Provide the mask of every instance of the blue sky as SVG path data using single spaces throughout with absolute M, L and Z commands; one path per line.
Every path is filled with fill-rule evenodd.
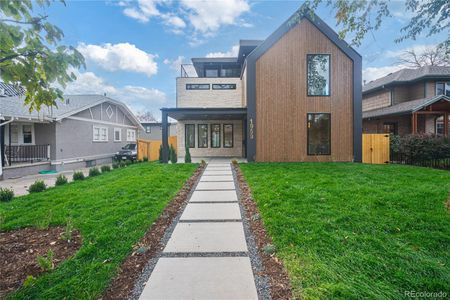
M 141 0 L 136 2 L 130 1 L 68 1 L 66 6 L 56 2 L 46 11 L 50 20 L 64 31 L 65 36 L 63 43 L 75 46 L 84 54 L 87 60 L 87 68 L 76 72 L 78 79 L 67 87 L 67 93 L 106 93 L 110 96 L 126 102 L 135 112 L 150 111 L 159 119 L 159 107 L 171 107 L 175 105 L 175 79 L 178 75 L 180 62 L 189 63 L 191 57 L 216 56 L 228 56 L 233 54 L 240 39 L 265 39 L 301 5 L 303 1 L 197 0 Z M 398 56 L 403 50 L 413 47 L 419 49 L 444 41 L 444 34 L 396 44 L 393 40 L 400 35 L 399 30 L 405 24 L 410 16 L 404 12 L 403 2 L 394 2 L 391 6 L 394 17 L 386 20 L 380 29 L 367 35 L 361 46 L 355 48 L 363 57 L 363 78 L 369 81 L 399 69 Z M 316 13 L 333 28 L 337 28 L 331 8 L 320 7 Z

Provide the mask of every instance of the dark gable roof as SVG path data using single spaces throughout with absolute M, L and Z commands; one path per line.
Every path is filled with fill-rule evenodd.
M 443 95 L 439 95 L 434 97 L 415 100 L 401 103 L 391 106 L 373 110 L 369 111 L 363 112 L 363 119 L 383 116 L 392 115 L 408 114 L 419 110 L 438 101 L 443 100 L 450 102 L 450 98 Z
M 428 78 L 450 78 L 450 67 L 440 66 L 425 66 L 420 68 L 414 69 L 403 69 L 393 73 L 391 73 L 384 77 L 375 80 L 368 83 L 363 86 L 363 93 L 371 92 L 382 88 L 389 85 L 412 82 L 423 79 Z

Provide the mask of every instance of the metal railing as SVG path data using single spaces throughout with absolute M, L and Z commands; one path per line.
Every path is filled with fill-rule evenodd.
M 180 67 L 180 77 L 198 77 L 197 73 L 193 65 L 194 64 L 181 64 Z
M 13 163 L 20 163 L 31 162 L 29 163 L 37 162 L 46 161 L 50 160 L 50 145 L 5 145 L 5 161 L 9 166 Z

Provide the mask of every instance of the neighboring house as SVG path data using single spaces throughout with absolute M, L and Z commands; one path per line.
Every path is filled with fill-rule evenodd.
M 363 86 L 363 132 L 368 133 L 389 133 L 401 135 L 419 133 L 424 133 L 449 135 L 450 129 L 450 67 L 438 66 L 427 66 L 416 69 L 404 69 L 368 83 Z
M 361 161 L 361 56 L 319 18 L 310 12 L 302 14 L 299 10 L 264 41 L 240 40 L 238 57 L 224 58 L 192 58 L 193 68 L 182 67 L 181 77 L 176 79 L 176 108 L 162 108 L 164 158 L 167 162 L 168 145 L 167 136 L 168 116 L 178 121 L 177 135 L 179 156 L 184 157 L 186 145 L 192 157 L 245 157 L 249 161 Z
M 138 130 L 142 129 L 140 123 L 124 103 L 99 95 L 66 95 L 63 102 L 58 103 L 58 107 L 48 108 L 42 108 L 40 112 L 29 112 L 23 101 L 23 96 L 5 97 L 0 97 L 0 142 L 3 166 L 3 178 L 9 178 L 32 174 L 42 170 L 63 170 L 80 168 L 111 162 L 112 156 L 126 144 L 135 142 L 138 135 Z
M 141 122 L 142 128 L 143 126 L 143 131 L 141 132 L 139 137 L 142 139 L 147 140 L 156 140 L 161 141 L 162 139 L 162 123 L 158 122 Z M 175 123 L 170 123 L 169 126 L 169 136 L 172 136 L 177 135 L 177 124 Z
M 0 82 L 0 97 L 6 97 L 19 96 L 24 95 L 24 90 L 22 87 L 9 84 L 2 82 Z

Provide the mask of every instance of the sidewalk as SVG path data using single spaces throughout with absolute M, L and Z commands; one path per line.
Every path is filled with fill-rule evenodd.
M 234 181 L 230 164 L 212 161 L 208 165 L 158 261 L 139 299 L 145 300 L 151 299 L 258 299 L 253 272 L 251 265 Z

